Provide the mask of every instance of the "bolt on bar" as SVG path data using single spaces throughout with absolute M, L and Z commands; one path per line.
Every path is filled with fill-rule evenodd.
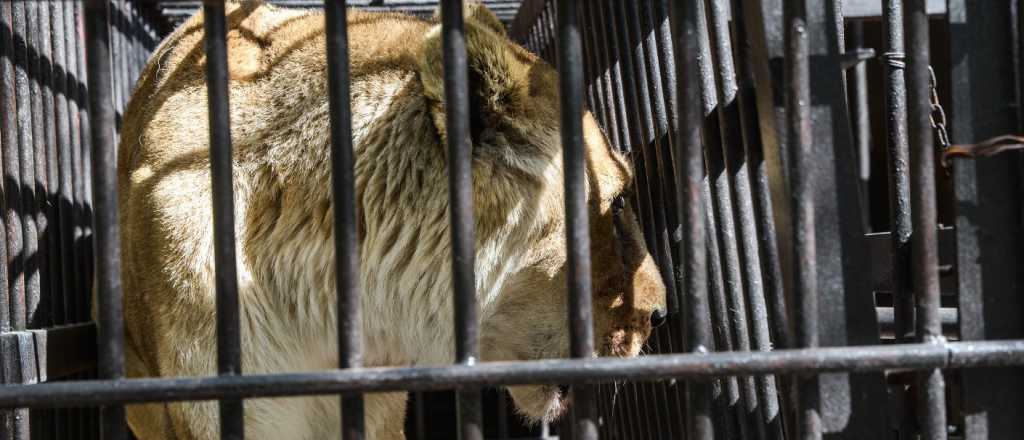
M 559 0 L 557 5 L 558 43 L 557 48 L 561 114 L 561 135 L 563 147 L 564 182 L 566 217 L 566 234 L 568 251 L 567 272 L 569 300 L 570 340 L 570 353 L 573 358 L 592 358 L 594 351 L 593 328 L 591 299 L 592 293 L 588 205 L 586 194 L 586 174 L 582 127 L 583 111 L 583 95 L 582 46 L 578 9 L 573 0 Z M 596 440 L 598 436 L 595 386 L 573 386 L 572 393 L 575 437 L 584 440 Z
M 216 301 L 218 372 L 221 376 L 241 375 L 241 363 L 238 290 L 236 269 L 232 159 L 226 37 L 227 27 L 223 0 L 205 0 L 203 9 L 204 25 L 204 46 L 207 62 L 206 66 L 210 139 L 210 155 L 212 183 L 215 249 Z M 221 399 L 220 407 L 221 439 L 244 439 L 243 403 L 238 399 Z
M 123 348 L 124 344 L 121 281 L 120 233 L 118 219 L 116 162 L 114 112 L 111 99 L 112 79 L 106 0 L 89 0 L 85 6 L 85 34 L 88 41 L 87 52 L 88 99 L 91 128 L 92 161 L 94 170 L 93 183 L 95 198 L 96 249 L 96 274 L 98 294 L 98 330 L 99 348 L 98 361 L 100 377 L 113 381 L 122 380 L 125 374 Z M 112 403 L 102 408 L 101 434 L 104 439 L 128 439 L 124 406 Z
M 907 101 L 909 105 L 908 128 L 910 142 L 912 226 L 911 247 L 913 285 L 916 292 L 917 314 L 917 341 L 941 345 L 944 341 L 941 331 L 939 281 L 938 276 L 937 223 L 934 168 L 934 157 L 935 147 L 930 120 L 931 109 L 929 87 L 930 83 L 928 18 L 924 0 L 904 0 L 906 16 L 906 46 L 910 48 L 907 67 L 908 77 Z M 919 372 L 919 414 L 923 437 L 929 440 L 947 439 L 945 398 L 945 383 L 940 369 Z
M 470 121 L 469 94 L 468 75 L 469 71 L 465 38 L 463 0 L 444 0 L 441 4 L 444 74 L 445 106 L 448 148 L 450 215 L 451 228 L 453 289 L 455 293 L 454 314 L 457 364 L 474 365 L 479 355 L 478 306 L 476 300 L 476 290 L 474 269 L 475 251 L 475 239 L 473 205 L 472 158 L 472 140 L 470 134 Z M 465 388 L 457 391 L 457 415 L 459 422 L 459 439 L 464 440 L 483 439 L 481 400 L 481 390 Z
M 797 322 L 796 342 L 800 348 L 818 348 L 818 319 L 814 205 L 814 177 L 811 163 L 813 150 L 811 135 L 810 102 L 809 48 L 807 32 L 806 0 L 798 0 L 788 4 L 785 11 L 786 69 L 785 76 L 786 80 L 785 99 L 790 159 L 792 194 L 793 224 L 796 312 L 794 316 Z M 798 434 L 802 440 L 816 440 L 822 438 L 822 430 L 817 376 L 796 378 L 799 405 Z
M 910 208 L 909 149 L 907 134 L 907 93 L 905 80 L 903 7 L 900 0 L 883 0 L 883 15 L 885 26 L 885 52 L 883 56 L 886 63 L 886 124 L 889 176 L 892 186 L 890 197 L 892 252 L 893 269 L 892 274 L 892 291 L 896 340 L 909 343 L 913 337 L 914 325 L 914 310 L 910 271 L 912 222 Z
M 337 311 L 337 331 L 340 368 L 360 368 L 363 362 L 362 325 L 359 280 L 359 263 L 356 203 L 354 179 L 354 155 L 352 142 L 349 59 L 346 4 L 346 0 L 325 0 L 326 40 L 327 44 L 328 96 L 330 111 L 331 134 L 332 188 L 334 211 L 334 231 L 336 267 Z M 342 440 L 362 440 L 365 436 L 365 412 L 363 395 L 356 394 L 341 396 Z
M 684 278 L 683 310 L 687 310 L 686 349 L 699 357 L 706 356 L 712 345 L 707 288 L 706 232 L 704 228 L 705 207 L 702 195 L 704 170 L 701 130 L 703 115 L 699 88 L 695 86 L 699 73 L 697 69 L 699 53 L 698 15 L 703 13 L 699 0 L 679 0 L 672 3 L 672 19 L 675 54 L 676 79 L 692 85 L 676 88 L 681 91 L 676 102 L 678 106 L 677 139 L 675 143 L 677 165 L 675 169 L 680 190 L 676 195 L 683 229 L 682 249 L 678 253 L 683 256 Z M 688 438 L 696 440 L 709 440 L 715 437 L 711 411 L 711 382 L 693 381 L 687 384 L 686 398 Z

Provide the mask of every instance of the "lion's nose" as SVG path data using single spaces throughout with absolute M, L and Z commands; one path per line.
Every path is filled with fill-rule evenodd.
M 666 322 L 667 318 L 667 312 L 661 308 L 656 308 L 651 314 L 650 318 L 650 322 L 652 327 L 658 327 L 662 325 Z

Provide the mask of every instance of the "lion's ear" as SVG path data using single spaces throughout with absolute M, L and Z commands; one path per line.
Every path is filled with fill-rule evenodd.
M 488 25 L 482 24 L 475 19 L 467 19 L 464 28 L 468 69 L 471 126 L 472 134 L 476 137 L 484 127 L 491 125 L 501 117 L 506 117 L 519 113 L 529 91 L 529 65 L 514 52 L 512 44 L 505 35 L 496 32 Z M 419 76 L 424 88 L 425 95 L 430 99 L 444 105 L 444 61 L 441 25 L 436 25 L 424 36 L 419 59 Z M 443 118 L 437 121 L 438 128 L 444 133 Z

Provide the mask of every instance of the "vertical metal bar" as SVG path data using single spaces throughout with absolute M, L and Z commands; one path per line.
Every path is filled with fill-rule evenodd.
M 8 150 L 16 150 L 18 143 L 16 112 L 17 114 L 14 65 L 14 43 L 15 38 L 12 13 L 12 3 L 3 1 L 0 5 L 0 105 L 4 110 L 0 115 L 0 148 L 6 156 Z M 0 334 L 12 330 L 16 319 L 11 315 L 15 312 L 12 307 L 16 302 L 12 297 L 13 292 L 6 280 L 7 267 L 6 246 L 4 246 L 2 263 L 3 269 L 0 273 L 4 275 L 3 283 L 0 287 L 0 318 Z M 16 383 L 16 357 L 8 347 L 10 338 L 0 336 L 0 383 Z M 23 416 L 25 411 L 18 409 L 0 411 L 0 439 L 15 439 L 20 430 L 17 421 L 19 416 Z M 0 239 L 6 241 L 6 232 L 0 232 Z M 8 186 L 5 173 L 5 188 Z
M 683 245 L 685 290 L 683 310 L 687 311 L 686 347 L 690 351 L 698 353 L 708 352 L 712 343 L 707 290 L 707 267 L 704 224 L 705 208 L 702 195 L 704 168 L 701 135 L 701 122 L 703 114 L 701 107 L 700 90 L 697 86 L 699 49 L 698 15 L 702 13 L 699 0 L 673 1 L 673 33 L 677 72 L 675 76 L 691 86 L 681 88 L 677 102 L 678 110 L 677 155 L 676 180 L 681 184 L 677 200 L 683 227 Z M 709 440 L 715 437 L 711 411 L 711 383 L 702 381 L 692 381 L 687 384 L 688 440 Z
M 737 84 L 736 100 L 738 104 L 740 123 L 742 130 L 746 167 L 751 188 L 752 208 L 744 207 L 745 211 L 754 216 L 754 220 L 746 220 L 757 227 L 751 233 L 759 239 L 760 261 L 763 278 L 763 294 L 766 298 L 767 315 L 760 319 L 767 319 L 770 326 L 770 338 L 773 347 L 792 348 L 792 339 L 778 251 L 777 238 L 769 183 L 765 164 L 761 133 L 758 124 L 759 115 L 757 111 L 754 72 L 755 68 L 752 50 L 753 43 L 750 39 L 744 1 L 731 0 L 731 8 L 735 41 L 733 45 Z M 770 432 L 774 437 L 786 432 L 783 426 L 785 409 L 777 389 L 774 398 L 780 409 Z M 785 388 L 784 379 L 777 376 L 778 388 Z M 771 414 L 770 408 L 766 405 L 765 410 Z
M 541 37 L 543 58 L 551 64 L 557 67 L 556 51 L 555 46 L 556 42 L 553 34 L 551 22 L 553 19 L 553 14 L 550 8 L 552 2 L 545 0 L 543 10 L 539 18 Z
M 339 368 L 356 368 L 362 366 L 363 358 L 361 309 L 360 305 L 361 291 L 359 287 L 359 263 L 356 202 L 354 178 L 354 155 L 352 143 L 348 36 L 345 0 L 325 0 L 327 44 L 328 89 L 331 120 L 331 146 L 336 265 Z M 362 394 L 341 396 L 342 440 L 360 440 L 365 437 L 364 402 Z
M 422 392 L 415 392 L 412 396 L 414 407 L 415 418 L 414 423 L 417 440 L 426 440 L 425 430 L 424 397 Z
M 24 246 L 22 192 L 20 173 L 20 151 L 28 149 L 31 142 L 30 101 L 30 92 L 26 68 L 28 47 L 27 48 L 25 14 L 26 2 L 14 2 L 11 12 L 14 47 L 14 92 L 16 104 L 15 111 L 17 123 L 17 140 L 2 151 L 5 198 L 5 214 L 7 221 L 7 251 L 12 327 L 16 330 L 26 329 L 24 277 Z
M 80 2 L 73 2 L 72 16 L 74 32 L 68 35 L 71 39 L 71 59 L 76 89 L 75 100 L 79 103 L 77 115 L 73 121 L 76 125 L 77 140 L 71 152 L 72 176 L 74 203 L 73 211 L 74 233 L 74 245 L 76 252 L 75 270 L 79 273 L 77 284 L 73 286 L 77 303 L 76 322 L 84 322 L 90 320 L 91 294 L 90 289 L 93 273 L 93 263 L 91 242 L 88 227 L 92 218 L 86 211 L 86 195 L 90 186 L 85 170 L 90 156 L 84 152 L 91 151 L 91 138 L 92 134 L 90 126 L 89 90 L 83 80 L 88 76 L 85 58 L 86 44 L 77 36 L 85 34 L 84 23 L 88 20 Z M 116 125 L 115 127 L 114 142 L 116 146 Z M 82 421 L 88 423 L 88 418 Z
M 937 233 L 934 163 L 935 146 L 929 118 L 931 113 L 929 86 L 931 79 L 929 71 L 930 56 L 929 51 L 928 18 L 924 0 L 904 0 L 907 27 L 906 44 L 910 49 L 907 66 L 908 74 L 908 132 L 910 140 L 911 190 L 911 209 L 913 233 L 911 237 L 912 272 L 917 305 L 917 341 L 929 343 L 942 343 L 941 321 L 939 317 L 940 297 L 938 277 Z M 924 438 L 931 440 L 946 439 L 945 386 L 941 371 L 936 369 L 919 373 L 920 424 Z
M 70 144 L 70 129 L 68 113 L 65 42 L 63 16 L 64 1 L 52 0 L 49 4 L 48 19 L 51 25 L 51 58 L 53 66 L 52 79 L 52 91 L 54 102 L 54 122 L 55 140 L 47 143 L 47 179 L 48 183 L 47 204 L 50 229 L 49 234 L 51 260 L 50 265 L 50 295 L 54 308 L 54 320 L 57 325 L 67 323 L 68 311 L 67 292 L 64 287 L 64 260 L 61 254 L 61 236 L 63 227 L 60 222 L 59 212 L 62 201 L 60 197 L 60 180 L 58 151 Z
M 43 130 L 42 99 L 39 68 L 39 33 L 38 11 L 40 4 L 36 1 L 25 2 L 25 14 L 26 32 L 23 37 L 27 45 L 26 71 L 29 81 L 27 90 L 30 95 L 28 103 L 30 116 L 29 125 L 32 140 L 19 144 L 19 168 L 21 194 L 24 256 L 23 261 L 25 292 L 25 317 L 26 329 L 34 326 L 36 319 L 35 315 L 40 299 L 40 290 L 37 218 L 38 209 L 35 203 L 35 151 L 42 148 L 45 141 Z
M 674 155 L 676 150 L 674 145 L 677 117 L 675 63 L 672 45 L 671 27 L 668 0 L 652 0 L 647 3 L 647 19 L 651 21 L 654 51 L 657 55 L 657 65 L 650 66 L 655 79 L 655 86 L 660 94 L 655 101 L 656 113 L 664 116 L 659 119 L 659 137 L 662 141 L 658 157 L 662 167 L 663 179 L 661 184 L 665 186 L 667 208 L 666 217 L 669 234 L 669 246 L 670 254 L 675 265 L 673 278 L 677 307 L 681 307 L 683 293 L 682 280 L 682 262 L 683 256 L 679 254 L 682 228 L 676 199 L 673 195 L 680 190 L 674 178 L 677 164 Z
M 15 89 L 13 58 L 14 54 L 13 47 L 12 2 L 0 2 L 0 107 L 9 110 L 0 112 L 0 150 L 4 151 L 13 148 L 17 145 L 17 131 Z M 11 289 L 9 288 L 8 277 L 6 233 L 6 215 L 0 215 L 0 332 L 12 330 L 13 326 Z M 0 419 L 6 419 L 7 415 L 0 415 Z M 5 195 L 2 199 L 6 204 L 6 190 Z
M 866 231 L 870 231 L 870 203 L 868 203 L 867 194 L 871 171 L 871 138 L 870 111 L 868 99 L 868 89 L 867 62 L 861 61 L 853 68 L 854 98 L 851 108 L 854 124 L 854 136 L 858 164 L 857 168 L 861 187 L 862 212 Z M 864 20 L 856 19 L 849 24 L 854 50 L 864 48 Z
M 98 329 L 99 349 L 98 362 L 101 376 L 105 379 L 119 379 L 124 377 L 124 365 L 123 346 L 124 341 L 120 263 L 120 239 L 117 202 L 117 180 L 115 168 L 114 117 L 111 99 L 111 72 L 106 4 L 105 0 L 90 0 L 86 3 L 85 16 L 85 34 L 88 41 L 88 75 L 89 108 L 93 125 L 91 133 L 94 154 L 92 158 L 97 171 L 93 180 L 97 197 L 96 221 L 97 227 L 97 278 L 99 321 Z M 102 408 L 102 434 L 105 439 L 127 439 L 124 407 L 111 405 Z
M 726 297 L 721 265 L 720 253 L 717 240 L 706 240 L 708 273 L 709 305 L 710 317 L 716 351 L 730 351 L 734 349 L 732 328 L 730 324 L 728 303 Z M 739 380 L 735 375 L 717 379 L 715 399 L 717 410 L 721 413 L 716 415 L 718 430 L 727 438 L 738 438 L 745 439 L 751 436 L 740 395 Z M 712 206 L 712 199 L 710 187 L 705 177 L 701 193 L 704 206 Z M 706 232 L 717 230 L 714 214 L 706 210 L 704 223 Z
M 573 358 L 590 358 L 594 352 L 593 328 L 591 302 L 592 295 L 588 204 L 586 197 L 586 173 L 582 129 L 582 89 L 583 83 L 581 39 L 577 9 L 572 0 L 558 0 L 558 41 L 560 101 L 561 107 L 561 134 L 564 158 L 566 228 L 568 255 L 568 267 L 567 274 L 569 294 L 570 352 Z M 596 440 L 598 436 L 594 387 L 590 385 L 579 385 L 572 388 L 574 408 L 576 438 L 584 440 Z
M 128 39 L 129 51 L 126 55 L 129 71 L 127 89 L 129 93 L 126 100 L 126 107 L 131 93 L 138 78 L 140 69 L 142 65 L 140 58 L 141 49 L 139 37 L 139 32 L 141 28 L 141 17 L 139 13 L 139 5 L 136 0 L 126 0 L 126 7 L 128 10 L 128 16 L 130 21 L 126 37 Z
M 666 288 L 667 304 L 673 312 L 677 309 L 674 280 L 672 274 L 673 263 L 669 245 L 669 232 L 664 206 L 666 202 L 662 192 L 668 188 L 661 183 L 664 172 L 660 158 L 661 142 L 657 134 L 656 119 L 664 120 L 665 116 L 663 106 L 657 107 L 657 98 L 661 96 L 660 87 L 654 87 L 658 83 L 656 73 L 647 65 L 657 53 L 653 50 L 653 32 L 648 32 L 647 38 L 643 34 L 638 6 L 633 2 L 619 2 L 622 19 L 625 23 L 623 35 L 628 47 L 632 48 L 634 82 L 637 95 L 637 105 L 641 121 L 639 125 L 642 144 L 640 150 L 647 176 L 646 184 L 652 207 L 654 246 L 651 250 L 656 259 Z
M 115 53 L 115 58 L 118 62 L 121 78 L 121 101 L 118 103 L 119 111 L 118 117 L 122 115 L 125 109 L 131 89 L 130 60 L 131 43 L 129 39 L 128 31 L 131 25 L 128 9 L 130 0 L 119 0 L 117 11 L 113 11 L 119 18 L 118 38 L 121 45 L 121 53 Z
M 605 97 L 603 104 L 607 117 L 607 121 L 604 127 L 613 145 L 618 148 L 620 144 L 619 137 L 620 130 L 617 112 L 617 103 L 621 102 L 615 98 L 613 82 L 613 62 L 608 59 L 608 44 L 605 30 L 602 26 L 602 14 L 601 7 L 603 2 L 591 2 L 589 8 L 590 27 L 593 31 L 598 65 L 602 68 L 601 82 Z
M 720 151 L 721 133 L 717 118 L 713 117 L 712 113 L 717 105 L 717 100 L 709 39 L 704 8 L 701 3 L 696 17 L 698 54 L 697 66 L 699 77 L 695 82 L 700 85 L 700 98 L 704 117 L 702 139 L 705 143 L 705 158 L 711 158 L 713 152 Z M 709 276 L 711 275 L 710 296 L 714 298 L 711 304 L 725 304 L 718 309 L 727 312 L 717 316 L 716 325 L 722 325 L 729 328 L 730 341 L 728 345 L 732 350 L 740 347 L 741 337 L 746 338 L 747 332 L 746 328 L 741 329 L 736 317 L 745 317 L 745 314 L 729 313 L 731 305 L 736 303 L 736 298 L 742 299 L 738 291 L 728 291 L 725 274 L 726 261 L 718 243 L 724 243 L 716 234 L 707 239 Z M 757 418 L 748 417 L 748 409 L 756 396 L 753 381 L 748 378 L 731 377 L 728 382 L 720 382 L 718 390 L 727 392 L 728 402 L 732 410 L 732 416 L 718 419 L 724 426 L 724 433 L 728 435 L 738 434 L 739 438 L 752 438 L 757 434 L 752 424 Z M 716 226 L 716 212 L 710 208 L 716 206 L 712 194 L 712 177 L 709 172 L 704 178 L 702 192 L 706 209 L 707 222 L 705 230 L 719 232 L 727 230 Z M 710 162 L 704 167 L 710 170 L 712 164 Z M 720 159 L 716 167 L 721 168 Z
M 1024 295 L 1020 295 L 1024 280 L 1021 264 L 1024 255 L 1024 154 L 1007 152 L 994 156 L 952 161 L 952 179 L 956 210 L 956 258 L 959 319 L 958 328 L 961 340 L 1013 339 L 1024 336 L 1024 320 L 1020 320 L 1020 310 L 1024 310 Z M 1019 119 L 1024 113 L 1021 107 L 1014 108 L 1015 83 L 1024 79 L 1013 64 L 1012 23 L 1020 17 L 1014 15 L 1008 4 L 1017 3 L 1019 15 L 1020 2 L 1016 0 L 978 3 L 973 1 L 953 0 L 948 3 L 949 58 L 951 62 L 948 110 L 952 108 L 950 132 L 953 144 L 966 144 L 1020 130 Z M 1014 438 L 1024 431 L 1024 419 L 1019 408 L 1024 407 L 1024 396 L 1014 390 L 1024 389 L 1024 376 L 1019 369 L 978 369 L 961 371 L 959 393 L 966 439 Z
M 49 189 L 48 163 L 47 150 L 56 143 L 54 82 L 53 77 L 53 53 L 51 44 L 52 34 L 50 23 L 50 1 L 41 1 L 37 9 L 38 34 L 37 47 L 40 55 L 39 74 L 41 89 L 43 132 L 34 151 L 35 201 L 36 219 L 39 244 L 36 261 L 38 265 L 40 285 L 40 302 L 35 325 L 41 328 L 54 325 L 54 298 L 58 291 L 52 289 L 51 280 L 55 279 L 53 272 L 54 264 L 54 243 L 51 228 L 52 211 L 48 203 Z
M 120 4 L 121 0 L 108 0 L 108 27 L 110 34 L 110 47 L 112 70 L 112 87 L 115 116 L 115 123 L 120 124 L 120 116 L 122 109 L 122 86 L 123 82 L 121 74 L 122 73 L 121 66 L 123 52 L 121 42 L 121 23 Z
M 65 298 L 67 302 L 69 322 L 80 322 L 83 299 L 79 294 L 79 287 L 84 276 L 79 267 L 82 259 L 75 243 L 78 214 L 75 208 L 75 191 L 74 152 L 80 147 L 82 140 L 80 117 L 83 109 L 88 110 L 88 103 L 79 101 L 79 81 L 85 79 L 78 75 L 76 43 L 78 39 L 75 11 L 79 3 L 63 3 L 64 54 L 64 63 L 66 74 L 65 102 L 68 106 L 68 143 L 60 146 L 59 158 L 61 195 L 60 212 L 62 249 Z
M 68 289 L 65 288 L 66 276 L 66 261 L 62 254 L 62 242 L 64 227 L 60 220 L 59 214 L 63 203 L 60 191 L 60 179 L 58 151 L 68 148 L 70 144 L 70 121 L 68 113 L 64 14 L 65 2 L 55 0 L 50 3 L 50 19 L 52 29 L 53 91 L 55 99 L 55 116 L 56 141 L 48 145 L 48 177 L 50 184 L 48 197 L 51 202 L 47 204 L 53 219 L 50 223 L 54 229 L 51 235 L 54 262 L 51 266 L 51 296 L 55 305 L 55 324 L 64 324 L 68 322 L 71 311 L 69 307 Z M 69 437 L 70 411 L 66 409 L 57 409 L 52 412 L 54 419 L 52 426 L 53 437 Z
M 655 137 L 658 141 L 655 156 L 660 178 L 658 185 L 662 186 L 663 201 L 666 205 L 664 212 L 666 227 L 665 246 L 666 262 L 670 266 L 665 268 L 667 278 L 665 282 L 667 287 L 667 307 L 669 315 L 674 315 L 679 309 L 679 277 L 675 271 L 681 257 L 678 253 L 678 242 L 680 238 L 676 232 L 680 226 L 674 194 L 678 191 L 674 177 L 675 173 L 672 152 L 673 131 L 674 121 L 670 123 L 670 115 L 674 115 L 674 110 L 667 109 L 664 79 L 665 64 L 673 65 L 670 44 L 670 26 L 667 14 L 655 19 L 659 8 L 652 3 L 664 4 L 661 0 L 646 0 L 641 2 L 641 28 L 647 33 L 644 39 L 644 48 L 646 56 L 648 79 L 652 89 L 651 95 L 653 115 L 655 126 Z
M 226 36 L 227 30 L 224 0 L 204 0 L 203 8 L 204 26 L 204 45 L 207 61 L 206 67 L 210 140 L 210 154 L 213 200 L 215 248 L 218 373 L 222 375 L 241 375 L 241 360 L 239 318 L 239 302 L 236 267 L 235 233 L 232 154 Z M 243 402 L 239 399 L 222 399 L 220 404 L 221 439 L 244 439 Z
M 722 141 L 722 151 L 732 190 L 732 200 L 738 225 L 740 259 L 750 323 L 749 328 L 753 348 L 760 351 L 770 351 L 772 346 L 768 325 L 768 315 L 764 292 L 750 179 L 744 153 L 748 139 L 743 137 L 743 128 L 738 99 L 738 85 L 733 59 L 733 51 L 724 2 L 713 0 L 708 3 L 712 37 L 711 41 L 717 67 L 715 71 L 718 94 L 718 104 Z M 780 438 L 782 435 L 775 379 L 773 375 L 757 376 L 757 398 L 768 438 Z
M 810 162 L 812 158 L 810 107 L 809 59 L 806 12 L 806 0 L 798 0 L 787 5 L 785 22 L 786 42 L 786 109 L 792 190 L 795 283 L 797 335 L 797 345 L 803 348 L 813 348 L 818 346 L 818 322 L 817 285 L 814 207 L 814 176 Z M 798 391 L 800 408 L 798 435 L 803 440 L 822 439 L 822 431 L 817 376 L 798 378 Z
M 606 31 L 612 44 L 610 56 L 617 60 L 619 79 L 618 86 L 622 99 L 621 105 L 623 110 L 621 121 L 623 130 L 623 139 L 629 139 L 630 143 L 622 145 L 622 151 L 632 156 L 635 169 L 634 178 L 634 198 L 636 211 L 647 247 L 656 258 L 658 253 L 654 235 L 656 228 L 649 189 L 647 163 L 643 158 L 646 144 L 638 114 L 641 110 L 636 88 L 636 83 L 630 44 L 621 2 L 611 0 L 606 3 L 605 13 L 608 18 Z
M 732 0 L 731 4 L 733 15 L 735 33 L 738 44 L 734 45 L 738 69 L 740 109 L 747 139 L 745 151 L 755 193 L 754 202 L 762 253 L 762 261 L 764 265 L 764 281 L 771 320 L 774 346 L 778 348 L 790 348 L 794 347 L 787 307 L 772 198 L 767 166 L 764 155 L 762 135 L 759 125 L 760 117 L 756 103 L 757 99 L 754 73 L 756 69 L 753 36 L 754 24 L 747 21 L 747 9 L 753 9 L 740 0 Z
M 729 320 L 733 330 L 734 350 L 749 351 L 751 347 L 748 307 L 744 293 L 746 288 L 741 268 L 739 248 L 736 238 L 736 228 L 733 205 L 732 184 L 726 165 L 726 150 L 734 139 L 732 128 L 720 117 L 708 116 L 703 137 L 707 145 L 705 152 L 708 178 L 711 185 L 712 202 L 710 206 L 718 224 L 715 234 L 720 250 L 724 287 L 728 302 Z M 745 424 L 754 429 L 752 436 L 763 439 L 765 428 L 760 415 L 757 388 L 754 377 L 741 375 L 738 380 L 741 387 Z M 718 109 L 733 103 L 720 102 L 717 96 L 714 65 L 712 61 L 711 42 L 719 43 L 709 37 L 708 46 L 700 48 L 705 55 L 700 59 L 701 69 L 706 69 L 712 77 L 702 82 L 703 93 L 708 96 L 705 100 L 710 102 L 713 95 Z M 706 25 L 702 15 L 697 25 L 706 32 Z
M 469 99 L 468 66 L 464 28 L 463 5 L 462 0 L 447 0 L 441 3 L 445 86 L 445 101 L 448 150 L 450 213 L 452 249 L 453 285 L 455 293 L 454 314 L 455 320 L 456 362 L 465 365 L 474 365 L 479 355 L 478 305 L 476 301 L 475 266 L 475 237 L 473 207 L 472 156 L 473 141 L 470 137 L 470 116 Z M 483 439 L 481 395 L 480 389 L 462 389 L 457 391 L 457 413 L 459 421 L 459 438 L 463 440 Z
M 655 139 L 655 125 L 653 121 L 645 53 L 638 9 L 635 2 L 613 2 L 618 6 L 614 13 L 617 18 L 617 34 L 620 38 L 620 58 L 623 62 L 624 83 L 632 85 L 626 89 L 627 106 L 635 116 L 635 140 L 638 146 L 634 159 L 637 183 L 634 196 L 640 201 L 641 218 L 645 227 L 644 233 L 651 253 L 657 263 L 665 285 L 668 289 L 666 293 L 673 310 L 677 309 L 675 301 L 671 254 L 668 248 L 668 233 L 664 211 L 663 186 L 659 184 L 661 174 L 654 156 L 661 143 Z M 661 433 L 657 426 L 660 407 L 654 406 L 654 384 L 641 382 L 632 385 L 642 422 L 639 427 L 645 438 L 655 438 Z
M 903 7 L 900 0 L 883 0 L 883 15 L 885 26 L 885 52 L 883 56 L 886 66 L 886 101 L 887 111 L 886 124 L 889 176 L 891 189 L 889 197 L 892 246 L 892 289 L 896 338 L 900 342 L 911 342 L 914 331 L 914 311 L 910 269 L 910 240 L 912 229 L 910 206 L 909 157 L 909 148 L 907 134 L 907 106 L 904 53 Z
M 547 44 L 548 50 L 548 60 L 556 69 L 559 67 L 558 46 L 558 26 L 557 7 L 554 1 L 546 1 L 545 5 L 546 15 L 545 28 L 548 34 Z
M 596 78 L 596 73 L 593 67 L 593 61 L 595 57 L 593 54 L 593 48 L 589 43 L 589 34 L 586 32 L 591 29 L 587 23 L 589 15 L 585 8 L 587 4 L 581 2 L 577 4 L 582 22 L 584 37 L 582 44 L 584 67 L 584 72 L 583 76 L 586 88 L 586 97 L 585 108 L 592 112 L 599 125 L 604 125 L 603 109 L 599 104 L 598 90 Z
M 619 151 L 627 154 L 632 151 L 632 143 L 630 131 L 630 125 L 627 115 L 625 93 L 623 85 L 623 72 L 619 50 L 619 44 L 613 29 L 609 1 L 597 1 L 599 11 L 596 15 L 599 28 L 603 30 L 604 55 L 610 68 L 610 94 L 614 108 L 615 131 L 612 138 L 617 140 L 616 145 Z

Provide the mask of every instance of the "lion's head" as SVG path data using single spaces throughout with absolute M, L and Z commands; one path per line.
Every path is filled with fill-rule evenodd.
M 486 291 L 481 293 L 481 345 L 483 360 L 522 360 L 568 357 L 569 340 L 565 222 L 561 142 L 559 132 L 559 89 L 557 72 L 548 64 L 509 40 L 495 17 L 482 6 L 469 5 L 465 30 L 469 66 L 478 251 L 477 276 Z M 662 278 L 647 249 L 633 207 L 626 201 L 631 189 L 632 171 L 628 161 L 613 148 L 589 111 L 583 119 L 591 243 L 595 356 L 637 356 L 655 321 L 664 319 L 665 292 Z M 443 139 L 444 135 L 442 43 L 438 25 L 424 39 L 419 77 L 432 104 L 432 119 Z M 551 420 L 562 413 L 566 405 L 566 393 L 555 386 L 514 386 L 509 389 L 520 412 L 530 421 Z

